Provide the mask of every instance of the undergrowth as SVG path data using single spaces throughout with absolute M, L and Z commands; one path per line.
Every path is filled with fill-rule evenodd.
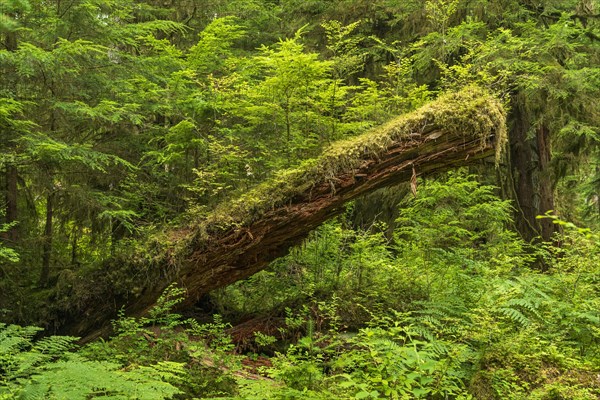
M 343 217 L 316 230 L 302 247 L 272 265 L 271 269 L 215 294 L 214 298 L 225 314 L 278 313 L 295 303 L 305 303 L 295 314 L 304 320 L 303 338 L 273 358 L 273 366 L 264 370 L 271 382 L 242 381 L 240 398 L 289 398 L 342 399 L 354 398 L 435 399 L 595 399 L 600 395 L 599 366 L 600 356 L 599 235 L 558 220 L 565 228 L 559 241 L 563 246 L 545 245 L 533 247 L 522 242 L 508 228 L 512 210 L 509 203 L 498 199 L 493 187 L 479 184 L 473 176 L 456 172 L 447 174 L 445 178 L 421 183 L 416 197 L 410 196 L 402 203 L 393 237 L 385 236 L 385 226 L 373 225 L 368 233 L 356 230 Z M 529 268 L 537 257 L 544 257 L 551 266 L 551 273 L 541 274 Z M 270 293 L 267 303 L 256 293 Z
M 393 236 L 383 224 L 373 224 L 368 232 L 355 229 L 344 216 L 321 227 L 300 247 L 250 279 L 214 293 L 212 299 L 224 317 L 215 315 L 213 323 L 202 324 L 172 312 L 185 294 L 182 289 L 170 287 L 147 317 L 133 318 L 122 315 L 114 323 L 114 336 L 79 348 L 76 338 L 55 336 L 37 339 L 39 328 L 0 324 L 0 399 L 87 399 L 97 397 L 149 399 L 175 398 L 252 399 L 508 399 L 521 400 L 596 399 L 600 397 L 600 235 L 552 217 L 564 228 L 557 244 L 532 247 L 519 240 L 508 228 L 512 208 L 494 195 L 495 188 L 480 184 L 465 172 L 453 172 L 440 179 L 421 183 L 416 197 L 411 196 L 403 201 Z M 540 256 L 551 266 L 549 274 L 536 272 L 528 266 Z M 257 316 L 234 329 L 225 321 L 251 315 Z

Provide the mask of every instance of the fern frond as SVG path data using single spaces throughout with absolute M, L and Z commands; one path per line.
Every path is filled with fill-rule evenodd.
M 32 341 L 35 334 L 36 334 L 43 329 L 30 326 L 24 327 L 13 325 L 0 324 L 0 354 L 11 354 L 19 351 L 24 348 L 31 346 Z
M 500 312 L 509 318 L 509 319 L 525 328 L 531 326 L 531 321 L 522 313 L 518 310 L 514 308 L 506 307 L 502 307 L 498 309 Z
M 76 337 L 64 336 L 50 336 L 34 342 L 33 337 L 41 329 L 34 327 L 24 327 L 0 324 L 0 399 L 9 398 L 40 399 L 88 399 L 94 397 L 106 397 L 116 399 L 134 399 L 155 400 L 171 398 L 181 391 L 171 383 L 181 383 L 185 372 L 181 363 L 164 362 L 148 366 L 130 368 L 124 371 L 119 363 L 103 361 L 91 361 L 78 354 L 70 352 L 75 346 Z
M 418 336 L 423 338 L 431 342 L 436 340 L 436 338 L 434 334 L 428 327 L 417 325 L 416 325 L 412 327 L 412 332 L 410 333 L 414 336 Z
M 576 312 L 574 315 L 581 320 L 592 325 L 593 326 L 600 326 L 600 315 L 596 312 Z
M 516 306 L 520 307 L 525 310 L 536 316 L 540 320 L 544 319 L 538 310 L 540 303 L 536 299 L 530 298 L 515 298 L 507 301 L 506 304 L 509 308 L 515 308 Z
M 75 342 L 79 339 L 77 337 L 67 336 L 51 336 L 40 339 L 36 342 L 32 348 L 32 351 L 36 351 L 51 356 L 56 356 L 56 357 L 64 355 L 67 352 L 72 350 L 76 346 Z
M 135 368 L 127 371 L 121 370 L 119 364 L 103 361 L 90 361 L 76 354 L 72 354 L 67 360 L 49 364 L 39 373 L 31 377 L 31 382 L 24 387 L 23 394 L 25 398 L 86 399 L 97 396 L 124 399 L 157 400 L 170 398 L 176 394 L 181 393 L 179 389 L 162 379 L 172 379 L 183 374 L 183 365 L 175 363 L 161 363 L 161 365 Z
M 515 277 L 513 282 L 520 284 L 523 289 L 528 293 L 534 293 L 538 295 L 538 297 L 551 301 L 554 299 L 543 290 L 548 288 L 546 288 L 546 282 L 542 279 L 537 278 L 532 280 L 527 276 L 522 277 Z
M 431 347 L 432 350 L 434 355 L 439 357 L 440 356 L 448 354 L 451 348 L 447 343 L 439 340 L 435 340 L 430 343 Z
M 368 345 L 372 348 L 376 349 L 380 351 L 401 351 L 402 346 L 393 340 L 385 338 L 376 338 L 369 341 Z

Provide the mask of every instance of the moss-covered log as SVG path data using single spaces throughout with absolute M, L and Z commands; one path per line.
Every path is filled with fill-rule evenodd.
M 460 92 L 446 95 L 414 112 L 397 118 L 360 136 L 334 144 L 317 159 L 308 161 L 298 168 L 284 171 L 235 200 L 222 205 L 206 218 L 196 224 L 170 233 L 167 242 L 174 244 L 162 249 L 158 266 L 163 269 L 161 276 L 129 298 L 127 313 L 141 315 L 152 305 L 167 285 L 176 282 L 187 290 L 186 305 L 190 305 L 209 291 L 248 277 L 266 267 L 270 261 L 284 254 L 289 247 L 300 242 L 312 230 L 328 219 L 342 211 L 345 203 L 359 196 L 382 187 L 408 181 L 418 176 L 469 164 L 476 160 L 497 154 L 506 137 L 505 114 L 501 105 L 496 99 L 476 88 L 468 88 Z M 85 323 L 78 326 L 75 333 L 81 334 L 90 327 Z

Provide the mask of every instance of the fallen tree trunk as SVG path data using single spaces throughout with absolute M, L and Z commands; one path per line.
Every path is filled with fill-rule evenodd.
M 342 211 L 345 203 L 359 196 L 382 187 L 412 180 L 418 176 L 469 164 L 474 161 L 497 153 L 506 136 L 505 115 L 500 102 L 478 89 L 470 88 L 448 95 L 412 113 L 398 118 L 361 136 L 334 144 L 317 159 L 309 161 L 295 169 L 285 171 L 233 201 L 222 205 L 197 224 L 170 233 L 167 241 L 172 243 L 160 249 L 156 264 L 161 276 L 153 278 L 127 300 L 127 314 L 140 315 L 146 312 L 170 283 L 175 282 L 186 290 L 187 296 L 183 306 L 191 305 L 208 292 L 248 277 L 266 267 L 270 261 L 285 254 L 289 247 L 299 243 L 312 230 L 328 219 Z M 90 325 L 106 321 L 108 315 L 104 312 L 90 314 L 69 332 L 81 335 L 89 331 Z

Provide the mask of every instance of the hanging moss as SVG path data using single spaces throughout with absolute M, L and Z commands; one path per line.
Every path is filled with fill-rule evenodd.
M 481 88 L 470 86 L 460 91 L 443 95 L 435 101 L 409 114 L 398 117 L 381 126 L 353 138 L 336 142 L 326 149 L 319 158 L 306 161 L 296 168 L 278 172 L 275 176 L 234 200 L 225 203 L 215 209 L 195 230 L 200 237 L 204 238 L 242 226 L 250 224 L 269 210 L 289 202 L 296 196 L 322 183 L 333 180 L 338 176 L 352 171 L 365 160 L 376 159 L 392 146 L 435 131 L 445 134 L 459 134 L 466 139 L 480 139 L 483 146 L 491 140 L 495 140 L 497 160 L 507 139 L 505 120 L 505 112 L 500 102 Z

